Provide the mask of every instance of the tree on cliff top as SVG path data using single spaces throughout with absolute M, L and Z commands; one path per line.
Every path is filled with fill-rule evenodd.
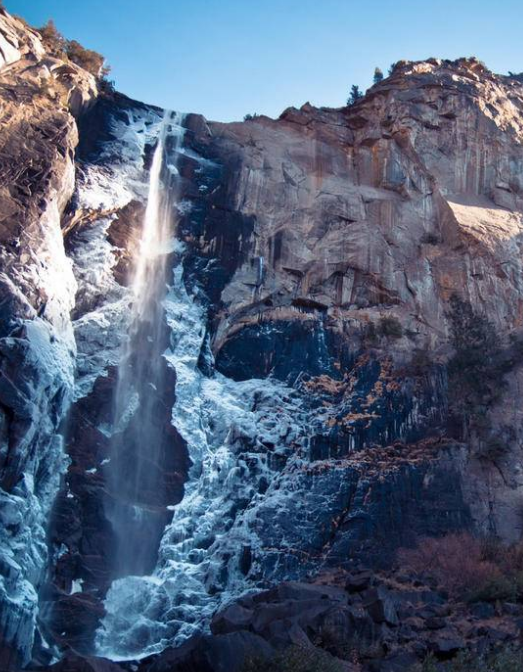
M 360 90 L 358 85 L 352 85 L 348 100 L 347 101 L 347 106 L 351 106 L 355 104 L 356 102 L 362 98 L 363 98 L 363 94 Z
M 109 68 L 104 66 L 104 57 L 96 51 L 85 48 L 77 40 L 66 40 L 57 28 L 53 20 L 51 19 L 42 27 L 37 29 L 41 36 L 46 50 L 52 55 L 58 58 L 68 59 L 94 76 L 102 81 L 106 81 L 109 72 Z
M 374 71 L 373 80 L 374 84 L 377 84 L 382 81 L 384 77 L 383 72 L 379 67 L 376 67 Z
M 75 40 L 71 40 L 66 42 L 66 53 L 68 57 L 72 62 L 86 70 L 91 74 L 97 77 L 101 76 L 105 58 L 96 51 L 84 48 L 80 43 Z
M 65 48 L 65 40 L 61 33 L 58 30 L 53 20 L 49 19 L 47 23 L 42 27 L 37 29 L 41 36 L 45 47 L 51 54 L 55 55 L 62 56 Z

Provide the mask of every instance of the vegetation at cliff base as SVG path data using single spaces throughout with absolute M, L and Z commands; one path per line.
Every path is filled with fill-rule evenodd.
M 343 672 L 344 668 L 341 662 L 325 651 L 318 648 L 310 647 L 304 647 L 295 645 L 287 648 L 277 654 L 274 659 L 268 660 L 262 657 L 252 658 L 247 660 L 242 668 L 242 672 Z
M 431 655 L 422 663 L 413 667 L 409 672 L 521 672 L 523 669 L 523 650 L 506 645 L 498 650 L 481 655 L 477 653 L 469 652 L 461 652 L 451 661 L 444 663 L 441 662 Z
M 523 543 L 506 546 L 495 540 L 475 537 L 468 533 L 461 533 L 435 538 L 426 538 L 420 539 L 417 546 L 411 549 L 400 549 L 398 553 L 398 561 L 402 569 L 429 576 L 436 580 L 440 588 L 446 590 L 451 597 L 471 603 L 504 601 L 515 602 L 523 602 Z

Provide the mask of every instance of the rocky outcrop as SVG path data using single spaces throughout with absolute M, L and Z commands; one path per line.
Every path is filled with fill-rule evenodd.
M 467 444 L 473 454 L 465 469 L 466 493 L 478 530 L 493 531 L 512 541 L 520 535 L 519 492 L 521 417 L 513 405 L 521 374 L 517 355 L 496 382 L 499 389 L 505 384 L 513 390 L 495 403 L 477 399 L 469 421 L 457 427 L 455 402 L 460 376 L 448 379 L 445 365 L 451 358 L 455 317 L 449 298 L 456 294 L 470 308 L 475 322 L 490 321 L 500 345 L 510 348 L 510 338 L 520 339 L 521 318 L 520 253 L 522 202 L 520 183 L 523 91 L 519 79 L 494 75 L 473 58 L 453 62 L 436 60 L 399 64 L 390 78 L 370 89 L 362 101 L 343 110 L 317 109 L 309 105 L 285 111 L 277 122 L 263 117 L 240 124 L 207 124 L 193 116 L 187 141 L 193 149 L 221 166 L 207 171 L 208 185 L 191 176 L 202 191 L 189 194 L 193 206 L 190 221 L 181 228 L 194 256 L 187 263 L 188 272 L 211 300 L 210 333 L 217 369 L 236 379 L 269 375 L 302 387 L 322 409 L 311 436 L 311 459 L 339 456 L 355 448 L 402 440 L 412 442 L 426 436 L 450 436 Z M 505 447 L 493 462 L 474 458 L 490 442 L 500 440 Z
M 0 9 L 0 84 L 2 91 L 0 114 L 1 141 L 0 158 L 0 230 L 1 252 L 0 300 L 3 308 L 0 326 L 0 524 L 2 579 L 0 590 L 0 626 L 4 652 L 1 667 L 6 669 L 29 661 L 34 637 L 37 612 L 37 591 L 45 573 L 47 558 L 46 531 L 51 507 L 66 461 L 58 428 L 72 398 L 75 361 L 75 347 L 70 316 L 74 301 L 76 285 L 70 262 L 65 253 L 61 229 L 61 216 L 75 187 L 74 152 L 78 139 L 75 115 L 88 107 L 96 97 L 96 84 L 93 77 L 75 66 L 47 56 L 37 33 Z
M 416 669 L 429 656 L 440 662 L 448 661 L 460 653 L 479 656 L 504 646 L 517 648 L 520 643 L 523 622 L 521 605 L 508 602 L 494 604 L 483 602 L 468 604 L 452 599 L 428 577 L 398 570 L 385 573 L 374 573 L 360 568 L 348 573 L 337 571 L 317 578 L 314 583 L 284 582 L 269 590 L 247 595 L 223 607 L 212 619 L 210 634 L 194 636 L 182 646 L 145 659 L 133 667 L 140 672 L 241 672 L 251 669 L 286 669 L 293 664 L 293 669 L 329 669 L 350 672 L 405 672 Z M 103 659 L 86 658 L 70 655 L 45 671 L 116 672 L 127 668 L 126 662 L 118 665 Z
M 515 539 L 519 530 L 517 428 L 511 436 L 505 431 L 512 396 L 476 402 L 488 422 L 478 428 L 476 408 L 465 418 L 455 400 L 459 378 L 447 369 L 457 345 L 454 338 L 461 305 L 468 306 L 470 320 L 493 322 L 504 356 L 499 382 L 518 388 L 519 371 L 508 336 L 519 334 L 517 274 L 498 272 L 507 259 L 519 263 L 513 252 L 520 206 L 515 185 L 512 211 L 495 203 L 498 176 L 518 159 L 518 111 L 518 82 L 493 76 L 474 61 L 404 64 L 353 108 L 340 110 L 288 109 L 277 122 L 262 117 L 242 124 L 213 124 L 195 115 L 187 116 L 176 233 L 186 247 L 165 309 L 172 334 L 171 361 L 180 378 L 172 418 L 195 464 L 186 491 L 160 546 L 158 582 L 136 580 L 114 587 L 105 604 L 108 614 L 97 643 L 109 656 L 154 651 L 159 638 L 179 642 L 204 625 L 224 595 L 305 575 L 325 566 L 390 563 L 398 546 L 412 543 L 417 536 L 470 527 Z M 108 574 L 102 550 L 111 546 L 100 506 L 111 381 L 125 324 L 126 279 L 144 197 L 143 179 L 158 112 L 119 97 L 102 101 L 82 120 L 81 169 L 68 221 L 68 246 L 80 287 L 74 314 L 78 348 L 77 403 L 80 442 L 71 436 L 69 447 L 74 462 L 63 493 L 53 540 L 57 547 L 65 532 L 67 551 L 56 565 L 53 591 L 48 597 L 52 638 L 85 651 L 75 632 L 84 595 L 104 596 Z M 476 164 L 494 133 L 503 147 L 485 171 Z M 508 444 L 492 461 L 481 451 L 496 436 Z M 201 607 L 197 618 L 179 592 L 186 590 Z M 500 111 L 492 120 L 483 101 L 495 99 Z M 177 473 L 184 475 L 183 450 Z M 466 226 L 464 213 L 476 213 Z M 93 624 L 101 615 L 94 607 Z

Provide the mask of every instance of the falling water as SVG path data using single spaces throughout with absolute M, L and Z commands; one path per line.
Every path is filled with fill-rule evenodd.
M 166 277 L 173 236 L 173 207 L 177 183 L 176 165 L 166 165 L 165 157 L 167 140 L 171 141 L 172 163 L 176 164 L 183 135 L 181 115 L 166 112 L 162 121 L 150 170 L 148 198 L 132 285 L 133 298 L 128 336 L 123 349 L 113 406 L 113 430 L 110 449 L 110 458 L 106 466 L 107 484 L 106 513 L 113 527 L 115 539 L 114 558 L 114 576 L 143 575 L 153 570 L 162 530 L 168 521 L 167 501 L 169 484 L 167 471 L 170 419 L 170 411 L 164 399 L 173 374 L 163 356 L 166 345 L 166 328 L 163 302 L 166 292 Z
M 277 380 L 267 379 L 235 381 L 214 370 L 209 378 L 199 365 L 205 357 L 208 369 L 212 367 L 212 355 L 207 343 L 207 309 L 197 290 L 187 291 L 182 263 L 160 270 L 157 256 L 153 277 L 160 273 L 159 287 L 154 291 L 144 271 L 138 287 L 144 295 L 144 304 L 137 303 L 136 311 L 150 309 L 146 297 L 153 295 L 153 305 L 162 296 L 162 306 L 156 314 L 157 324 L 166 324 L 169 335 L 166 344 L 163 330 L 150 361 L 166 363 L 176 372 L 176 399 L 163 398 L 163 405 L 169 404 L 170 420 L 186 444 L 191 464 L 184 486 L 183 500 L 170 506 L 172 516 L 154 538 L 155 558 L 142 563 L 140 569 L 128 568 L 115 577 L 104 601 L 105 614 L 95 637 L 96 655 L 116 660 L 135 660 L 180 644 L 195 633 L 207 630 L 212 614 L 221 603 L 255 586 L 246 576 L 247 557 L 262 558 L 267 545 L 263 535 L 267 520 L 272 520 L 275 512 L 287 506 L 286 497 L 292 498 L 292 488 L 280 488 L 278 477 L 282 462 L 290 461 L 301 474 L 304 456 L 308 454 L 306 435 L 310 428 L 309 418 L 300 393 Z M 121 546 L 130 554 L 137 554 L 149 545 L 146 526 L 132 525 L 128 518 L 118 527 L 130 537 Z M 137 385 L 146 394 L 146 386 L 151 377 L 138 371 L 126 385 L 126 391 Z M 158 179 L 158 191 L 149 203 L 157 202 L 152 211 L 163 213 L 165 193 Z M 125 395 L 118 418 L 132 413 L 131 394 L 122 390 Z M 131 416 L 143 423 L 145 415 L 141 411 Z M 263 279 L 263 262 L 260 258 L 259 279 Z M 153 218 L 154 226 L 159 228 L 161 217 Z M 263 570 L 258 565 L 253 573 L 260 576 Z M 126 454 L 122 453 L 124 462 L 116 471 L 124 470 Z M 139 314 L 135 320 L 140 325 L 145 317 Z M 159 409 L 161 400 L 158 393 L 155 404 Z M 133 495 L 135 501 L 141 494 L 139 488 Z M 141 342 L 137 339 L 138 352 L 143 352 Z M 148 335 L 154 330 L 154 325 L 148 325 Z M 151 191 L 155 177 L 151 169 Z M 132 452 L 134 462 L 142 458 Z M 169 193 L 174 205 L 172 184 Z M 179 242 L 176 251 L 184 252 Z M 131 428 L 142 431 L 130 421 Z M 169 292 L 164 291 L 166 281 L 169 285 Z

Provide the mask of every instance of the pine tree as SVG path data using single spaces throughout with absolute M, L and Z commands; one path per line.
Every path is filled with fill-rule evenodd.
M 358 85 L 352 85 L 349 97 L 347 101 L 347 106 L 351 106 L 353 105 L 359 100 L 363 97 L 363 93 L 360 90 Z
M 377 84 L 383 80 L 384 76 L 382 71 L 379 67 L 375 67 L 373 79 L 374 84 Z

